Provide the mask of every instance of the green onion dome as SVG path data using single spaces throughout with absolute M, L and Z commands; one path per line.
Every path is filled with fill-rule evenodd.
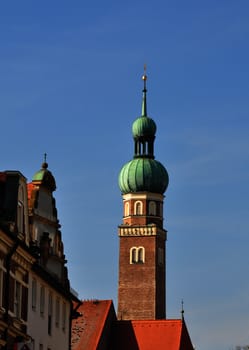
M 48 167 L 48 163 L 47 165 L 46 160 L 42 165 L 41 169 L 35 173 L 32 179 L 32 182 L 35 183 L 42 185 L 46 187 L 53 192 L 56 188 L 56 184 L 55 179 L 51 172 L 47 169 Z
M 166 190 L 168 186 L 169 180 L 168 174 L 164 166 L 160 162 L 155 160 L 154 153 L 154 141 L 157 127 L 155 122 L 147 116 L 147 93 L 146 84 L 147 76 L 143 75 L 144 86 L 142 104 L 142 111 L 141 116 L 134 121 L 132 127 L 132 131 L 134 142 L 134 155 L 133 159 L 123 166 L 120 172 L 118 181 L 120 190 L 124 194 L 140 192 L 149 192 L 163 194 Z
M 146 116 L 141 116 L 135 120 L 132 126 L 132 133 L 134 138 L 150 136 L 155 136 L 156 132 L 156 125 L 154 121 L 150 118 Z
M 144 192 L 146 191 L 154 193 L 158 193 L 162 194 L 166 191 L 169 181 L 168 173 L 162 164 L 154 159 L 146 158 L 136 158 L 124 165 L 120 172 L 119 177 L 119 186 L 122 193 L 123 194 L 138 192 Z

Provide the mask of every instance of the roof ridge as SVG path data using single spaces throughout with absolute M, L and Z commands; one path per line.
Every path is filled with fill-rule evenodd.
M 96 349 L 97 349 L 100 340 L 103 333 L 103 331 L 107 318 L 109 314 L 112 303 L 112 300 L 99 300 L 99 303 L 103 302 L 107 302 L 108 307 L 106 308 L 105 313 L 104 313 L 100 323 L 99 331 L 95 339 L 95 345 Z

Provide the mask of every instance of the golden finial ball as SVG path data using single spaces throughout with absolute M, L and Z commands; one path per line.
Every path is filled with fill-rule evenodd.
M 143 81 L 146 81 L 147 79 L 147 75 L 143 75 L 142 78 Z

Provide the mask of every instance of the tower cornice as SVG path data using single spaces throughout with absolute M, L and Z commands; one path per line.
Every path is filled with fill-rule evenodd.
M 133 193 L 123 194 L 123 200 L 138 199 L 145 199 L 156 200 L 163 201 L 163 200 L 165 196 L 161 194 L 157 193 L 147 192 L 135 192 L 137 193 Z
M 136 226 L 120 225 L 118 228 L 118 233 L 119 237 L 125 236 L 126 237 L 135 237 L 154 236 L 159 236 L 164 239 L 167 240 L 167 231 L 158 227 L 155 225 L 147 226 L 149 225 L 140 226 L 142 225 Z

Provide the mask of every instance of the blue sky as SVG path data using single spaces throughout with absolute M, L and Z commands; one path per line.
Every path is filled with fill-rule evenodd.
M 56 197 L 71 282 L 81 298 L 113 299 L 116 304 L 118 265 L 118 246 L 117 227 L 122 221 L 122 201 L 117 182 L 119 169 L 133 157 L 132 121 L 140 115 L 143 65 L 147 63 L 148 85 L 148 113 L 157 123 L 157 136 L 155 146 L 155 156 L 168 170 L 170 181 L 165 200 L 165 227 L 168 231 L 167 252 L 167 317 L 179 319 L 182 299 L 184 300 L 185 316 L 195 349 L 207 349 L 232 350 L 236 344 L 249 344 L 248 322 L 249 318 L 249 258 L 248 254 L 249 236 L 248 202 L 249 192 L 249 120 L 249 4 L 248 0 L 130 1 L 45 1 L 41 2 L 12 0 L 0 3 L 0 62 L 1 170 L 18 169 L 30 180 L 42 163 L 44 151 L 48 154 L 49 167 L 57 181 Z

